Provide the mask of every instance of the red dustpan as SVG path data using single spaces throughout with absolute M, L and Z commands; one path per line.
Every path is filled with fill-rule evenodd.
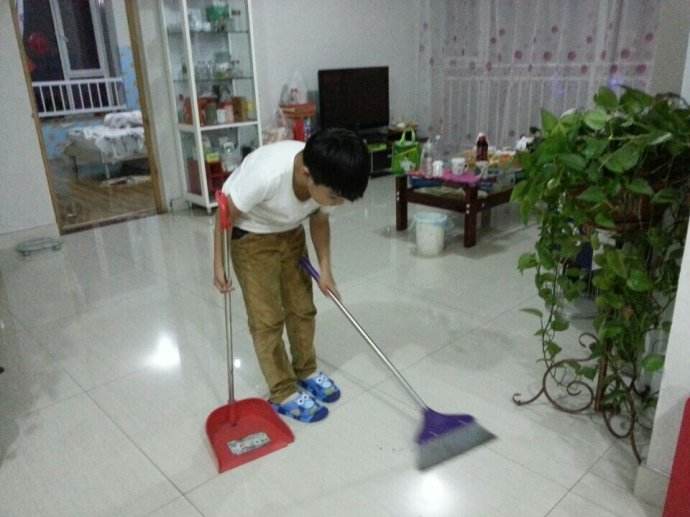
M 220 473 L 256 459 L 288 445 L 294 441 L 294 436 L 289 428 L 275 412 L 267 401 L 257 398 L 253 398 L 236 401 L 234 397 L 234 377 L 231 306 L 230 292 L 224 294 L 226 347 L 229 399 L 229 403 L 216 409 L 208 416 L 206 423 L 206 432 L 218 461 L 218 468 Z M 227 277 L 229 270 L 228 243 L 228 234 L 231 228 L 231 224 L 227 198 L 222 192 L 218 191 L 215 196 L 218 205 L 224 268 Z

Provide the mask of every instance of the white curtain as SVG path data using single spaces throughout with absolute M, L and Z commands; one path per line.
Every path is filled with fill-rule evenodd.
M 623 84 L 646 90 L 653 64 L 658 13 L 661 0 L 423 0 L 421 9 L 418 75 L 420 93 L 418 111 L 420 128 L 430 135 L 441 134 L 443 154 L 448 155 L 473 145 L 478 132 L 487 132 L 491 146 L 512 146 L 520 135 L 528 132 L 530 126 L 539 126 L 541 107 L 559 114 L 568 109 L 588 106 L 599 85 L 607 84 L 615 88 Z

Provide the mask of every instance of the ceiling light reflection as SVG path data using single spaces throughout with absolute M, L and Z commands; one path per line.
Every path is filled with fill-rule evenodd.
M 426 472 L 420 475 L 417 485 L 416 493 L 413 500 L 416 507 L 415 510 L 426 515 L 447 515 L 451 505 L 452 501 L 450 490 L 447 481 L 435 472 Z
M 147 364 L 150 366 L 159 369 L 170 369 L 179 367 L 180 363 L 180 356 L 179 349 L 176 342 L 167 334 L 161 334 L 158 339 L 155 351 L 148 357 Z

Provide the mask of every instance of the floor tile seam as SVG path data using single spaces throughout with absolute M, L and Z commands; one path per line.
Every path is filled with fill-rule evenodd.
M 360 392 L 358 393 L 349 400 L 343 403 L 336 403 L 336 406 L 331 405 L 327 405 L 329 411 L 334 412 L 339 410 L 345 407 L 358 400 L 362 396 L 366 394 L 370 391 L 370 388 L 360 382 L 360 381 L 353 378 L 348 378 L 348 381 L 353 384 L 360 388 Z M 338 369 L 335 365 L 317 355 L 317 361 L 330 367 L 334 369 Z
M 608 509 L 602 506 L 596 501 L 594 501 L 580 494 L 575 493 L 574 490 L 581 481 L 589 474 L 596 475 L 591 471 L 598 463 L 615 445 L 611 445 L 602 452 L 589 468 L 569 487 L 566 493 L 557 504 L 553 506 L 551 510 L 547 513 L 545 517 L 548 517 L 568 495 L 574 495 L 583 499 L 597 507 L 609 513 L 615 513 L 608 510 Z M 624 517 L 623 515 L 618 517 Z
M 562 496 L 544 515 L 544 517 L 548 517 L 552 515 L 553 513 L 567 497 L 571 494 L 571 490 L 566 490 L 566 491 Z
M 103 241 L 105 246 L 108 248 L 121 258 L 127 259 L 131 262 L 136 263 L 132 258 L 122 251 L 120 249 L 115 243 L 109 240 L 105 239 Z M 151 230 L 145 225 L 141 227 L 141 231 L 146 234 L 146 238 L 152 238 Z M 170 235 L 160 235 L 160 237 L 170 237 Z M 158 219 L 159 214 L 154 217 Z
M 106 388 L 110 386 L 115 383 L 122 381 L 128 378 L 133 377 L 144 372 L 148 370 L 148 367 L 143 366 L 117 376 L 104 382 L 101 382 L 93 385 L 88 388 L 83 388 L 85 393 L 90 395 L 94 392 L 98 390 Z
M 145 517 L 150 517 L 164 508 L 172 504 L 180 499 L 179 497 L 164 503 L 147 513 Z M 195 504 L 183 493 L 180 498 L 187 501 L 193 509 L 197 511 L 197 513 L 203 517 L 206 517 Z
M 119 258 L 125 260 L 131 266 L 135 269 L 142 270 L 142 268 L 129 256 L 120 250 L 118 246 L 108 240 L 104 238 L 102 241 L 103 245 L 106 249 L 106 250 L 111 252 Z M 66 246 L 69 247 L 71 243 L 65 243 Z M 124 273 L 117 273 L 120 274 L 126 274 Z M 94 231 L 92 230 L 86 230 L 89 231 Z
M 604 479 L 589 471 L 588 471 L 584 474 L 583 474 L 568 492 L 568 494 L 571 494 L 580 498 L 595 506 L 596 507 L 601 509 L 608 513 L 615 515 L 617 517 L 627 517 L 627 515 L 621 514 L 603 506 L 594 498 L 582 493 L 575 492 L 577 485 L 583 480 L 586 475 L 590 474 L 598 478 L 603 480 Z M 615 484 L 616 488 L 621 488 L 616 485 Z
M 60 317 L 46 321 L 38 325 L 31 325 L 23 319 L 10 312 L 14 319 L 22 325 L 35 339 L 38 339 L 34 333 L 39 328 L 43 328 L 56 325 L 81 316 L 95 309 L 100 309 L 105 307 L 112 301 L 108 300 L 104 300 L 94 303 L 85 304 L 88 308 L 84 310 L 80 308 L 75 314 Z M 127 294 L 118 296 L 118 301 L 122 304 L 138 294 L 132 292 Z M 155 274 L 159 280 L 169 281 L 168 279 L 159 275 L 152 271 L 146 271 L 139 269 L 140 272 L 149 272 Z M 116 278 L 127 275 L 127 273 L 120 273 L 110 278 Z M 157 284 L 157 289 L 163 286 L 163 284 Z
M 331 224 L 332 230 L 332 240 L 337 240 L 339 235 L 350 235 L 363 229 L 357 225 L 341 225 L 341 221 L 346 217 L 351 217 L 351 215 L 344 215 L 346 216 L 341 216 L 340 221 L 332 222 Z M 366 231 L 370 231 L 368 227 Z
M 458 312 L 469 319 L 478 318 L 484 318 L 481 315 L 467 311 L 459 307 L 455 306 L 443 301 L 440 301 L 424 294 L 416 294 L 417 297 L 422 299 L 430 304 L 443 306 L 442 308 Z M 369 283 L 373 283 L 406 295 L 411 295 L 411 293 L 396 285 L 392 285 L 370 277 L 372 277 L 379 272 L 375 272 L 362 279 L 368 281 Z M 472 327 L 472 332 L 488 322 L 481 319 L 482 323 L 478 323 L 476 327 Z
M 430 356 L 440 352 L 455 345 L 450 344 L 428 354 L 411 364 L 400 369 L 403 376 L 406 371 L 411 369 Z M 556 430 L 546 427 L 536 420 L 533 419 L 528 416 L 524 416 L 524 418 L 541 429 L 554 434 L 560 434 Z M 588 473 L 596 464 L 609 450 L 613 446 L 608 446 L 593 462 L 587 469 Z M 374 389 L 390 379 L 391 377 L 395 379 L 391 372 L 387 372 L 386 378 L 383 379 L 370 387 L 368 391 Z M 472 394 L 473 397 L 477 398 L 486 403 L 492 405 L 496 405 L 496 402 L 487 398 L 480 394 Z M 400 403 L 404 403 L 410 407 L 416 407 L 408 401 L 410 400 L 403 401 L 401 398 L 394 395 L 388 395 Z M 569 439 L 574 440 L 586 445 L 590 442 L 573 436 Z M 500 380 L 500 378 L 490 374 L 492 379 Z
M 569 488 L 558 481 L 550 478 L 541 473 L 536 471 L 532 468 L 521 463 L 512 458 L 506 457 L 498 451 L 491 449 L 491 452 L 501 457 L 502 459 L 527 470 L 531 473 L 545 481 L 558 485 L 564 492 L 562 499 L 569 493 Z M 402 404 L 409 409 L 415 409 L 420 412 L 420 408 L 416 407 L 410 400 L 403 401 L 398 397 L 389 394 L 385 394 L 385 397 L 390 397 L 395 401 Z M 378 383 L 366 389 L 365 393 L 375 392 L 377 386 L 390 379 L 386 378 Z M 385 399 L 381 401 L 385 403 Z M 352 403 L 356 398 L 351 401 Z M 360 396 L 364 394 L 363 392 Z
M 634 495 L 631 491 L 629 487 L 624 487 L 602 476 L 594 471 L 594 469 L 599 462 L 600 461 L 605 458 L 609 451 L 615 447 L 615 443 L 603 454 L 602 454 L 592 466 L 587 473 L 613 486 L 622 491 L 628 492 Z M 650 507 L 661 508 L 650 504 L 643 501 L 639 501 L 640 503 Z M 577 495 L 586 499 L 586 497 L 578 493 Z M 589 501 L 592 502 L 596 501 Z
M 7 308 L 7 310 L 13 318 L 19 325 L 23 330 L 29 334 L 35 339 L 36 339 L 31 330 L 36 328 L 36 326 L 30 325 L 29 322 L 18 316 L 11 309 Z M 41 327 L 54 324 L 70 318 L 76 317 L 73 315 L 71 316 L 63 316 L 53 320 L 48 321 L 39 325 Z
M 112 252 L 120 258 L 128 261 L 137 271 L 142 272 L 151 273 L 164 280 L 170 281 L 171 279 L 166 275 L 161 273 L 156 269 L 147 265 L 147 263 L 140 264 L 127 254 L 122 251 L 117 245 L 108 241 L 104 241 L 106 247 Z M 151 235 L 147 229 L 141 229 L 146 233 L 149 238 Z M 121 273 L 114 276 L 117 276 L 128 273 Z
M 82 390 L 57 400 L 52 401 L 44 406 L 28 409 L 27 410 L 4 416 L 8 416 L 13 419 L 18 419 L 23 418 L 46 411 L 79 396 L 86 395 L 86 392 Z
M 38 373 L 48 370 L 49 372 L 51 367 L 56 367 L 56 370 L 64 374 L 78 387 L 81 393 L 85 393 L 87 391 L 68 370 L 64 365 L 55 365 L 60 362 L 59 358 L 51 351 L 43 341 L 36 336 L 28 329 L 21 330 L 30 337 L 38 346 L 42 351 L 46 353 L 53 363 L 45 366 L 38 369 Z M 66 399 L 62 399 L 56 402 L 59 402 Z
M 51 358 L 57 361 L 60 360 L 49 348 L 44 339 L 38 336 L 42 329 L 61 323 L 65 323 L 72 319 L 79 318 L 90 311 L 84 311 L 70 316 L 65 316 L 49 322 L 44 323 L 38 326 L 28 327 L 25 323 L 20 322 L 25 331 L 43 350 L 49 354 Z M 176 285 L 177 288 L 186 289 L 185 294 L 190 295 L 198 300 L 211 303 L 202 296 L 190 290 L 183 285 Z M 169 315 L 163 314 L 161 317 L 165 323 L 173 326 L 179 323 L 179 320 Z M 136 294 L 132 294 L 120 299 L 120 302 L 125 302 Z M 108 305 L 104 303 L 92 307 L 92 309 L 102 308 Z M 200 331 L 200 327 L 194 327 Z M 125 376 L 132 372 L 129 373 L 122 376 Z M 140 371 L 141 369 L 136 370 Z
M 17 329 L 5 330 L 0 335 L 0 340 L 7 338 L 12 338 L 19 334 L 23 332 L 28 334 L 28 331 L 24 325 L 15 318 L 14 319 L 21 328 Z
M 594 471 L 594 470 L 601 461 L 606 459 L 607 455 L 616 447 L 616 442 L 614 442 L 600 456 L 597 460 L 592 466 L 589 470 L 589 473 L 596 477 L 605 481 L 623 490 L 629 490 L 630 487 L 626 487 L 619 484 L 615 482 L 605 478 Z M 637 466 L 639 467 L 639 463 Z
M 174 489 L 177 492 L 178 496 L 184 496 L 184 494 L 180 488 L 136 442 L 126 431 L 97 401 L 89 392 L 84 393 L 94 405 L 111 423 L 122 435 L 152 466 Z M 171 503 L 177 499 L 177 496 L 165 502 L 167 504 Z

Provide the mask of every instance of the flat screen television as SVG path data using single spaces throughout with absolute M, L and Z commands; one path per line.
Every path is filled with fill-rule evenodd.
M 337 127 L 342 127 L 356 131 L 381 127 L 389 125 L 389 80 L 388 67 L 367 67 L 358 68 L 319 70 L 318 75 L 320 111 L 320 122 L 322 128 Z

